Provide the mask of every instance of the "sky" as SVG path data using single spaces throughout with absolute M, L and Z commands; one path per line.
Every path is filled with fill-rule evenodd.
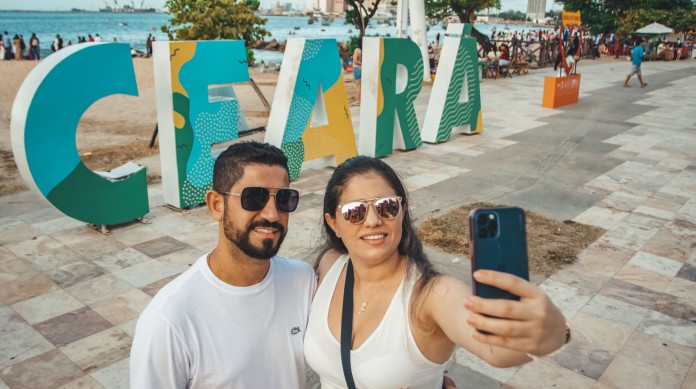
M 0 0 L 0 10 L 69 10 L 72 8 L 76 8 L 96 11 L 98 8 L 103 7 L 104 2 L 101 0 Z M 518 10 L 526 12 L 527 0 L 502 0 L 502 10 Z M 145 6 L 160 9 L 164 6 L 165 0 L 144 0 Z M 261 0 L 262 8 L 268 8 L 273 4 L 277 3 L 279 0 Z M 307 1 L 297 0 L 280 0 L 281 3 L 291 2 L 300 5 L 305 5 Z M 547 10 L 560 8 L 560 6 L 554 4 L 551 0 L 547 0 Z M 131 0 L 120 0 L 118 4 L 130 4 Z M 141 0 L 132 0 L 137 7 L 140 5 Z M 107 0 L 111 6 L 114 0 Z

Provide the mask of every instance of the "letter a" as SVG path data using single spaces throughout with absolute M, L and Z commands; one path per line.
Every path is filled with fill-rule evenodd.
M 476 42 L 475 38 L 461 36 L 471 31 L 471 24 L 450 24 L 444 42 L 436 77 L 425 116 L 423 132 L 423 140 L 430 143 L 436 143 L 448 141 L 453 130 L 471 134 L 482 131 L 482 117 L 478 60 Z
M 291 38 L 287 43 L 270 116 L 265 141 L 282 149 L 288 159 L 290 179 L 299 178 L 302 162 L 317 158 L 334 156 L 336 165 L 357 154 L 353 129 L 337 44 L 335 39 L 311 39 Z

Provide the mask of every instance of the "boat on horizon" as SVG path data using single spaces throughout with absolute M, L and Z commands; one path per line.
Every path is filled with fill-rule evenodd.
M 123 4 L 125 5 L 118 5 L 118 0 L 114 0 L 114 5 L 113 7 L 107 4 L 106 0 L 103 0 L 104 7 L 98 9 L 100 13 L 155 13 L 158 11 L 154 8 L 146 8 L 144 5 L 144 0 L 141 0 L 140 7 L 136 8 L 133 0 L 131 0 L 131 5 Z

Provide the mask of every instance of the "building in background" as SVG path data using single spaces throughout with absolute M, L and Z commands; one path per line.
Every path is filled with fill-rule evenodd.
M 545 15 L 546 5 L 546 0 L 528 0 L 527 15 L 527 19 L 534 23 L 543 23 L 546 19 Z
M 343 14 L 347 9 L 348 11 L 348 4 L 343 0 L 333 0 L 333 8 L 332 12 L 338 14 Z

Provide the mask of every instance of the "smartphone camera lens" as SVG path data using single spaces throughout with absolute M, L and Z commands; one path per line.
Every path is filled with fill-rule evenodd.
M 477 223 L 482 226 L 486 225 L 488 221 L 488 218 L 486 214 L 480 214 L 477 219 Z
M 497 221 L 494 220 L 490 222 L 488 226 L 489 230 L 493 231 L 497 231 L 498 226 L 497 225 Z
M 484 239 L 488 237 L 488 231 L 485 229 L 481 229 L 479 232 L 479 237 L 482 239 Z

